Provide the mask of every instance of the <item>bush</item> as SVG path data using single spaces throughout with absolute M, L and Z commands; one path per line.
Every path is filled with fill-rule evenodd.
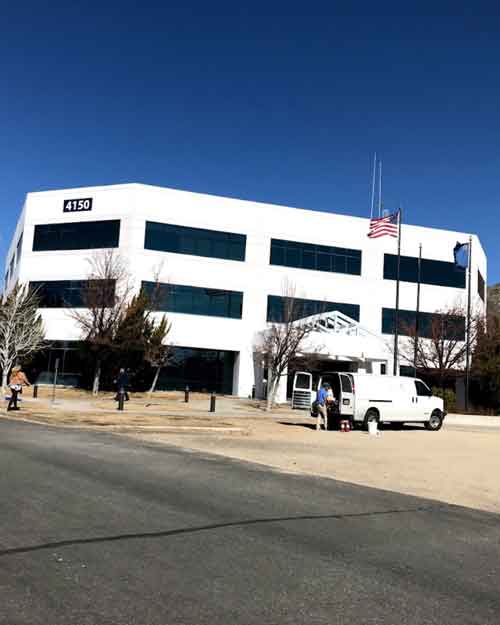
M 444 408 L 446 412 L 454 412 L 456 409 L 456 395 L 453 390 L 448 388 L 444 389 L 436 387 L 432 387 L 432 394 L 443 399 L 444 403 Z

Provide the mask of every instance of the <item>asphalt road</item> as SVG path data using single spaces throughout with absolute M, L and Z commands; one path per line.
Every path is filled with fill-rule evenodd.
M 62 430 L 2 420 L 0 424 L 0 624 L 5 625 L 183 625 L 286 624 L 483 625 L 500 623 L 500 516 L 320 478 L 284 474 L 255 465 L 169 447 L 161 447 L 107 434 Z

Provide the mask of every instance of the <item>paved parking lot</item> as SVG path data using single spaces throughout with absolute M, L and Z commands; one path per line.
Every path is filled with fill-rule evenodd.
M 428 432 L 421 425 L 407 426 L 400 432 L 386 428 L 375 438 L 360 430 L 349 433 L 315 431 L 313 420 L 298 415 L 244 420 L 249 435 L 242 436 L 215 434 L 211 436 L 173 433 L 164 434 L 144 433 L 135 435 L 147 440 L 170 444 L 265 464 L 287 471 L 325 476 L 362 485 L 370 486 L 500 513 L 500 428 L 446 425 L 438 432 Z

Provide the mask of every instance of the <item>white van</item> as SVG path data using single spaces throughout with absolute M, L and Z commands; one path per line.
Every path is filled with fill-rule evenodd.
M 315 381 L 312 374 L 307 372 L 297 372 L 294 379 L 292 401 L 292 408 L 310 409 L 311 415 L 315 416 L 314 404 L 318 390 L 325 381 L 330 384 L 337 402 L 337 415 L 368 427 L 368 421 L 387 422 L 402 424 L 408 422 L 423 422 L 428 430 L 436 431 L 441 428 L 445 415 L 442 399 L 435 396 L 424 382 L 416 378 L 396 376 L 335 372 L 321 374 Z

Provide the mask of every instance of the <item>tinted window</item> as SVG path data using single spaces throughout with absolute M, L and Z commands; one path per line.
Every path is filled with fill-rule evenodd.
M 109 220 L 105 221 L 81 222 L 73 222 L 54 224 L 35 225 L 33 251 L 52 251 L 67 250 L 113 248 L 118 247 L 119 243 L 120 225 L 120 220 Z
M 151 282 L 143 282 L 141 287 L 150 295 L 155 310 L 180 313 L 241 319 L 242 313 L 243 293 L 234 291 L 172 284 L 158 284 Z
M 146 222 L 145 248 L 152 250 L 240 261 L 245 261 L 246 236 L 244 235 L 161 223 L 153 222 Z
M 313 315 L 328 312 L 337 311 L 342 313 L 359 322 L 360 306 L 355 304 L 331 302 L 327 302 L 319 300 L 311 300 L 296 298 L 288 298 L 281 296 L 277 296 L 269 295 L 267 307 L 267 321 L 281 323 L 287 320 L 295 320 L 304 318 Z
M 16 264 L 18 264 L 20 260 L 21 253 L 22 247 L 23 235 L 21 232 L 21 234 L 18 241 L 16 249 Z
M 30 282 L 30 288 L 36 290 L 40 300 L 39 305 L 40 308 L 80 308 L 96 306 L 101 307 L 111 306 L 113 302 L 115 288 L 115 284 L 113 280 L 95 280 L 91 281 L 83 280 L 79 280 L 67 281 L 61 280 L 59 281 L 40 281 Z
M 348 393 L 352 393 L 352 387 L 350 379 L 347 375 L 340 375 L 341 385 L 342 391 Z
M 344 273 L 355 275 L 361 275 L 361 250 L 335 247 L 275 239 L 271 239 L 271 247 L 270 264 L 304 269 L 308 269 L 327 272 Z
M 465 269 L 457 267 L 453 262 L 449 262 L 426 259 L 422 259 L 421 266 L 421 283 L 430 285 L 445 286 L 459 288 L 465 288 Z M 400 263 L 400 278 L 402 281 L 418 283 L 418 257 L 401 256 Z M 397 280 L 397 255 L 384 254 L 384 279 Z
M 485 301 L 485 282 L 479 270 L 478 271 L 478 293 L 483 302 Z
M 447 340 L 465 340 L 465 318 L 461 316 L 455 316 L 447 314 L 420 312 L 418 319 L 418 332 L 420 337 L 425 338 L 432 338 L 443 337 Z M 414 335 L 416 330 L 416 311 L 400 310 L 398 317 L 398 333 L 401 335 Z M 394 334 L 395 322 L 395 309 L 382 308 L 382 333 L 387 334 Z
M 295 384 L 295 388 L 300 389 L 310 389 L 311 387 L 311 379 L 309 375 L 303 374 L 297 374 Z
M 166 367 L 163 368 L 159 378 L 157 388 L 161 390 L 184 390 L 186 386 L 195 391 L 209 392 L 213 391 L 220 393 L 231 394 L 232 390 L 235 353 L 230 351 L 188 348 L 175 346 L 171 350 L 171 357 Z

